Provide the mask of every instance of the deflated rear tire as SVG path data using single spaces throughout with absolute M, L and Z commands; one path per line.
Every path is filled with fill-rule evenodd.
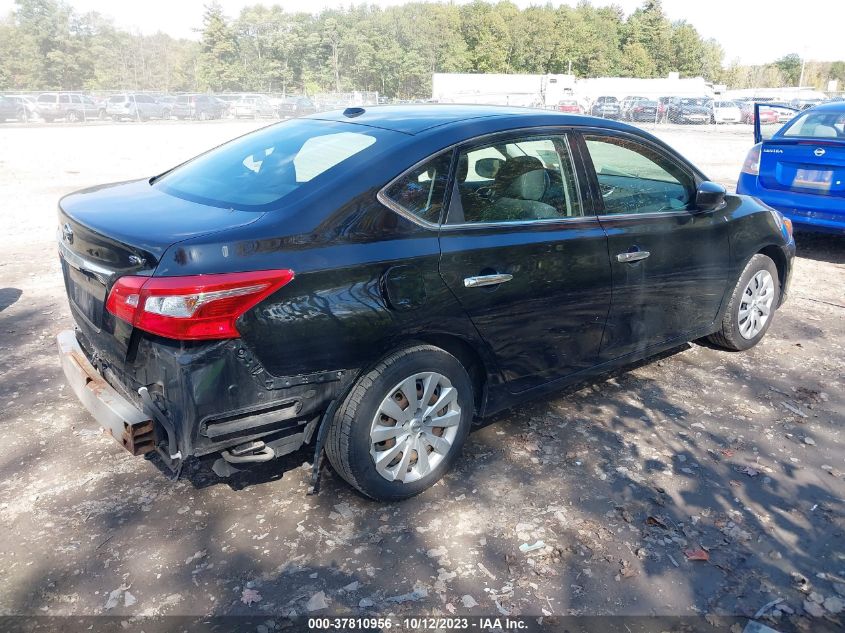
M 765 335 L 771 324 L 780 297 L 780 285 L 777 267 L 770 257 L 757 253 L 751 258 L 740 276 L 727 307 L 720 330 L 707 338 L 719 347 L 734 351 L 746 350 L 757 344 Z
M 473 386 L 467 371 L 455 357 L 441 349 L 430 345 L 416 345 L 390 354 L 367 373 L 360 377 L 339 409 L 328 432 L 325 448 L 327 457 L 336 472 L 351 485 L 370 498 L 385 501 L 401 500 L 416 495 L 434 484 L 450 469 L 461 453 L 473 416 Z

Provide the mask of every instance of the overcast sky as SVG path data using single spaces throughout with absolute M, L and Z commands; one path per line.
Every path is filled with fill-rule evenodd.
M 845 2 L 840 0 L 674 0 L 663 0 L 664 8 L 671 20 L 685 19 L 694 25 L 703 36 L 716 38 L 726 50 L 726 63 L 736 58 L 745 63 L 763 63 L 793 52 L 817 60 L 835 60 L 845 58 L 842 29 L 845 22 Z M 174 36 L 196 38 L 195 30 L 201 23 L 204 0 L 68 0 L 78 12 L 96 11 L 112 17 L 118 26 L 148 34 L 161 30 Z M 305 11 L 316 12 L 328 7 L 348 6 L 351 1 L 327 0 L 284 0 L 280 2 L 265 1 L 266 5 L 279 4 L 289 11 Z M 235 17 L 244 6 L 256 4 L 261 0 L 222 0 L 223 8 L 230 17 Z M 628 14 L 641 4 L 643 0 L 592 0 L 594 5 L 617 4 Z M 367 0 L 366 4 L 385 6 L 403 4 L 403 0 Z M 0 14 L 13 9 L 14 0 L 0 0 Z M 520 7 L 546 3 L 542 0 L 515 0 Z M 566 4 L 575 5 L 577 0 L 567 0 Z M 551 3 L 556 5 L 564 3 L 559 0 Z

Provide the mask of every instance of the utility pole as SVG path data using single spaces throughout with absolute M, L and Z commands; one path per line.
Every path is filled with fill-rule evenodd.
M 799 89 L 803 86 L 803 83 L 805 71 L 806 57 L 806 53 L 802 58 L 801 71 L 798 85 Z

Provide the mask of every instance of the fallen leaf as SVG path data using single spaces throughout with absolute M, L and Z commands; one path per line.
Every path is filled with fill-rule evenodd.
M 328 604 L 324 591 L 319 591 L 311 596 L 306 605 L 306 608 L 308 612 L 316 611 L 328 608 Z
M 701 548 L 693 549 L 684 550 L 684 554 L 688 560 L 693 561 L 709 561 L 709 553 Z
M 648 516 L 646 520 L 646 524 L 650 526 L 654 526 L 659 527 L 663 529 L 668 529 L 667 525 L 661 520 L 654 516 Z
M 255 589 L 246 588 L 242 591 L 241 602 L 245 604 L 245 605 L 249 605 L 260 602 L 262 598 L 261 594 Z

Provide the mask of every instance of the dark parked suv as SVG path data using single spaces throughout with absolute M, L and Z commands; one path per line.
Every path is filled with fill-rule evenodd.
M 302 116 L 315 113 L 316 108 L 313 102 L 305 96 L 290 96 L 280 99 L 277 112 L 280 118 L 284 118 Z
M 698 98 L 682 97 L 676 97 L 669 102 L 667 110 L 667 117 L 671 122 L 680 124 L 699 123 L 710 123 L 712 119 L 712 100 L 705 97 Z
M 93 188 L 64 197 L 59 204 L 59 252 L 75 328 L 58 335 L 61 361 L 71 387 L 101 425 L 133 455 L 155 452 L 175 471 L 188 459 L 214 455 L 213 469 L 220 475 L 291 452 L 310 442 L 354 488 L 377 499 L 402 499 L 436 483 L 458 457 L 473 420 L 703 336 L 727 349 L 744 350 L 760 342 L 787 293 L 794 248 L 790 224 L 777 212 L 752 198 L 729 194 L 657 138 L 626 124 L 553 112 L 482 106 L 385 106 L 314 115 L 269 126 L 217 148 L 159 176 Z
M 171 114 L 179 119 L 191 119 L 204 120 L 217 119 L 221 118 L 226 106 L 222 101 L 211 95 L 201 94 L 178 95 L 175 101 L 172 105 Z
M 600 96 L 594 102 L 590 110 L 590 115 L 608 119 L 619 119 L 622 115 L 622 108 L 618 98 L 611 96 Z

